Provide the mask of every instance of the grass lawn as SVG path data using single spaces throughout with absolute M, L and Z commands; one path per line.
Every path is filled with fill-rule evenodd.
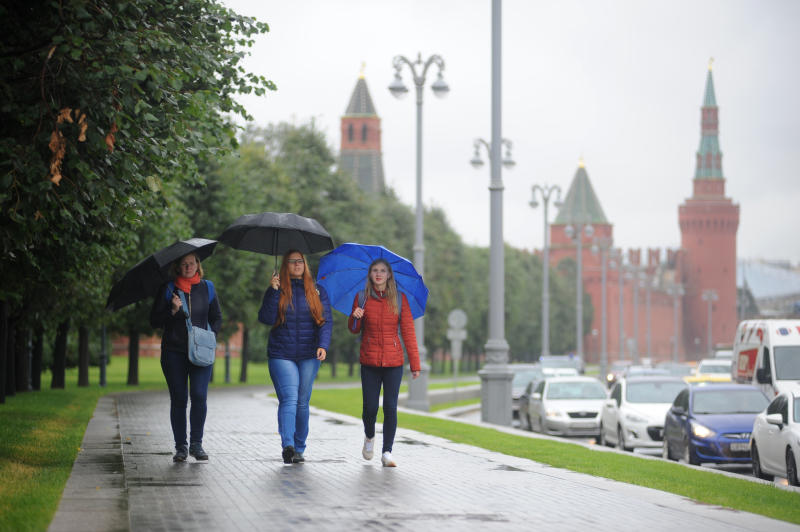
M 689 468 L 671 462 L 641 458 L 630 454 L 604 453 L 590 450 L 580 445 L 514 435 L 486 428 L 431 417 L 400 413 L 398 423 L 402 427 L 441 437 L 455 442 L 468 444 L 562 468 L 674 493 L 706 504 L 723 506 L 800 524 L 800 494 L 786 491 L 776 487 Z M 312 402 L 315 407 L 357 417 L 361 416 L 360 389 L 324 390 L 314 390 Z M 379 412 L 379 423 L 383 415 Z

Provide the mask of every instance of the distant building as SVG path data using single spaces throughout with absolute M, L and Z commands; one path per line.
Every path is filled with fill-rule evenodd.
M 567 225 L 591 224 L 594 231 L 591 236 L 582 235 L 583 288 L 590 297 L 595 311 L 591 327 L 585 331 L 584 349 L 587 361 L 598 361 L 601 349 L 602 287 L 600 253 L 593 252 L 592 247 L 608 246 L 611 258 L 606 277 L 607 350 L 611 361 L 621 358 L 637 360 L 649 355 L 656 360 L 671 359 L 677 315 L 678 358 L 693 360 L 707 355 L 709 293 L 714 292 L 716 299 L 712 301 L 712 345 L 731 344 L 737 323 L 736 242 L 740 208 L 724 195 L 725 184 L 718 135 L 718 115 L 712 73 L 709 65 L 701 114 L 701 138 L 693 184 L 693 195 L 679 207 L 679 222 L 681 233 L 681 248 L 676 250 L 647 249 L 646 261 L 642 260 L 640 249 L 624 251 L 613 248 L 613 225 L 607 220 L 583 164 L 579 166 L 551 229 L 551 267 L 567 257 L 575 258 L 576 244 L 565 235 Z M 622 313 L 619 302 L 620 291 L 622 295 Z
M 383 193 L 385 186 L 381 148 L 381 130 L 380 119 L 375 110 L 366 82 L 362 73 L 357 82 L 344 115 L 341 119 L 341 140 L 339 169 L 352 176 L 363 190 L 372 193 Z

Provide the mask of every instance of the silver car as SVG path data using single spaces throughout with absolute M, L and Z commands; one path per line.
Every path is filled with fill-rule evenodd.
M 523 423 L 535 431 L 556 435 L 596 437 L 599 432 L 600 411 L 607 396 L 605 387 L 596 378 L 577 376 L 551 377 L 539 382 L 528 399 L 528 404 L 521 407 L 521 413 L 527 417 Z

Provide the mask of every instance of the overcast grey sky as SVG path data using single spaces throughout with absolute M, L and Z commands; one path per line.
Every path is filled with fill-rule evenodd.
M 543 213 L 529 206 L 532 184 L 559 184 L 566 193 L 581 156 L 614 233 L 615 243 L 624 247 L 679 247 L 678 207 L 692 192 L 695 158 L 700 139 L 700 115 L 709 58 L 714 57 L 713 70 L 720 121 L 720 137 L 727 196 L 740 205 L 738 257 L 800 260 L 800 196 L 798 154 L 800 141 L 800 0 L 615 0 L 507 0 L 503 2 L 503 135 L 514 143 L 515 169 L 504 172 L 504 237 L 513 247 L 542 248 Z M 282 121 L 304 123 L 313 117 L 338 153 L 339 124 L 364 61 L 366 80 L 382 123 L 384 166 L 387 182 L 407 205 L 415 204 L 415 107 L 413 94 L 404 100 L 395 100 L 385 87 L 393 80 L 392 57 L 440 54 L 446 62 L 445 78 L 452 90 L 446 99 L 437 99 L 426 85 L 423 110 L 423 197 L 426 205 L 439 205 L 467 244 L 489 245 L 489 170 L 470 167 L 474 137 L 490 138 L 491 0 L 293 0 L 289 1 L 223 0 L 231 9 L 269 23 L 271 31 L 258 39 L 245 66 L 277 83 L 278 91 L 262 98 L 250 97 L 241 99 L 259 125 Z M 403 78 L 413 92 L 408 69 Z

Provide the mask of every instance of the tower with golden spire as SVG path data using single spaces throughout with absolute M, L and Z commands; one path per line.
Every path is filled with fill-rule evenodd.
M 362 68 L 345 113 L 341 119 L 340 169 L 353 177 L 363 190 L 373 193 L 382 193 L 385 186 L 381 148 L 381 125 L 365 80 L 364 71 L 365 66 L 362 62 Z

